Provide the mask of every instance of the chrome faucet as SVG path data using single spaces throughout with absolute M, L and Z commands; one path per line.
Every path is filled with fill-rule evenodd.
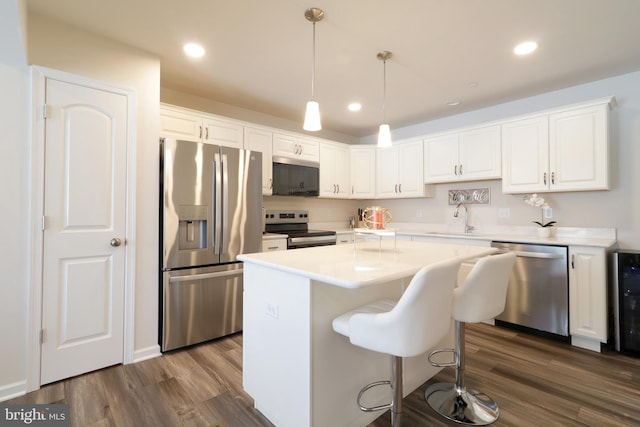
M 469 225 L 468 222 L 468 209 L 465 203 L 460 201 L 457 205 L 453 215 L 456 218 L 460 217 L 459 216 L 459 210 L 461 206 L 464 208 L 464 233 L 466 234 L 470 234 L 473 229 L 474 231 L 475 227 Z

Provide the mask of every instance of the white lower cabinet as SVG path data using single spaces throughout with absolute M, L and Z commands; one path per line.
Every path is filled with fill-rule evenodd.
M 287 237 L 281 238 L 275 238 L 263 239 L 262 244 L 262 252 L 278 251 L 287 250 Z
M 348 232 L 336 232 L 336 244 L 352 244 L 354 241 L 354 232 L 350 231 L 346 231 Z
M 600 351 L 600 343 L 607 342 L 607 292 L 606 253 L 605 248 L 578 246 L 569 246 L 569 320 L 571 340 L 573 345 L 595 351 Z

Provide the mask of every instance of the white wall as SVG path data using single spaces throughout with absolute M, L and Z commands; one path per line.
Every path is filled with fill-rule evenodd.
M 136 147 L 136 200 L 135 241 L 131 242 L 136 248 L 135 283 L 135 347 L 136 357 L 141 357 L 157 348 L 158 314 L 158 185 L 159 174 L 158 163 L 160 63 L 158 58 L 133 48 L 64 25 L 34 14 L 29 16 L 28 27 L 28 59 L 30 63 L 68 72 L 134 90 L 136 94 Z
M 0 158 L 0 233 L 2 239 L 0 246 L 0 268 L 3 273 L 0 282 L 0 300 L 2 304 L 0 311 L 0 401 L 3 395 L 11 395 L 23 390 L 26 384 L 26 361 L 28 272 L 29 268 L 29 237 L 28 210 L 30 198 L 30 149 L 28 109 L 29 91 L 29 69 L 25 66 L 7 65 L 0 63 L 0 133 L 2 137 L 2 154 Z M 4 57 L 0 51 L 0 59 Z

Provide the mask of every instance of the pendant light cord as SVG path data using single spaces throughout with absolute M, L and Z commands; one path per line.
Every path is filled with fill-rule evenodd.
M 315 25 L 316 27 L 316 23 L 314 20 L 313 25 L 312 50 L 312 68 L 311 91 L 311 99 L 315 101 L 315 67 L 316 69 L 315 61 L 316 51 L 315 53 L 316 47 L 316 32 Z
M 383 62 L 383 123 L 386 123 L 386 59 L 384 59 Z

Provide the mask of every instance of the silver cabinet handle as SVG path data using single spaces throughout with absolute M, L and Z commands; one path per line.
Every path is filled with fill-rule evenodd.
M 399 185 L 395 184 L 394 191 L 396 193 L 398 193 L 398 186 Z
M 121 244 L 122 243 L 120 239 L 118 238 L 112 238 L 110 241 L 110 245 L 113 247 L 119 247 Z
M 269 180 L 269 188 L 272 189 L 273 189 L 273 180 L 271 177 Z
M 543 175 L 543 182 L 545 186 L 547 183 L 547 174 L 546 171 Z
M 208 134 L 208 127 L 206 127 L 205 130 L 205 139 L 207 140 L 209 139 Z
M 402 183 L 398 184 L 398 192 L 401 193 L 402 192 L 401 188 L 401 184 Z
M 461 176 L 463 173 L 462 164 L 460 164 L 459 167 L 459 175 Z
M 458 165 L 454 165 L 454 175 L 456 175 L 457 177 L 458 173 L 457 171 Z
M 552 172 L 551 175 L 551 182 L 554 186 L 555 184 L 555 172 Z
M 575 269 L 575 254 L 572 254 L 571 259 L 571 268 L 574 269 Z
M 202 139 L 203 133 L 203 127 L 201 126 L 199 126 L 199 139 Z

